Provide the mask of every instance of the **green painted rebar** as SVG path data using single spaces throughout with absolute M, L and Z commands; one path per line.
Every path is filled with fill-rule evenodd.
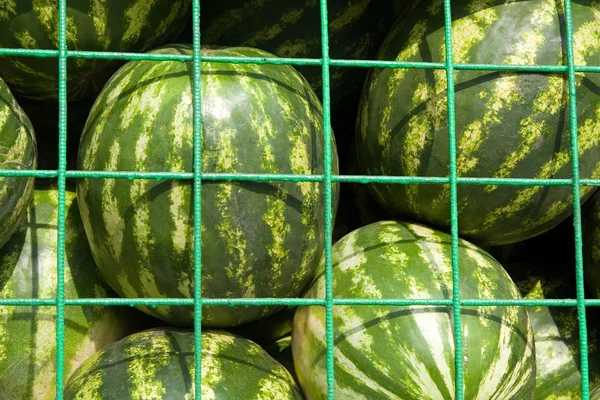
M 194 197 L 193 201 L 194 219 L 194 317 L 194 372 L 195 394 L 200 400 L 202 396 L 202 310 L 203 300 L 201 294 L 202 241 L 201 219 L 202 215 L 201 198 L 202 176 L 202 128 L 201 85 L 201 40 L 200 27 L 201 9 L 200 0 L 193 0 L 192 4 L 193 32 L 193 135 L 194 171 Z
M 57 228 L 57 283 L 56 316 L 56 399 L 63 400 L 64 370 L 64 362 L 65 322 L 64 318 L 65 302 L 64 288 L 65 250 L 65 222 L 66 170 L 67 162 L 66 158 L 67 148 L 67 55 L 66 26 L 67 22 L 66 13 L 66 0 L 59 0 L 58 37 L 58 46 L 59 52 L 58 65 L 59 79 L 58 83 L 59 115 L 58 160 L 58 205 Z
M 590 394 L 588 360 L 587 321 L 586 316 L 583 267 L 581 213 L 579 158 L 577 105 L 576 96 L 576 84 L 573 43 L 573 26 L 571 10 L 571 0 L 564 0 L 564 6 L 565 22 L 566 50 L 568 73 L 569 103 L 569 110 L 571 142 L 573 204 L 574 238 L 576 265 L 576 277 L 577 309 L 579 326 L 581 387 L 582 399 L 587 400 Z
M 127 306 L 132 307 L 144 305 L 149 306 L 194 306 L 194 298 L 66 298 L 64 306 Z M 273 305 L 290 306 L 326 306 L 325 298 L 202 298 L 203 307 L 222 306 L 269 306 Z M 460 305 L 477 307 L 498 306 L 553 307 L 576 307 L 579 303 L 579 299 L 501 299 L 497 298 L 489 299 L 473 299 L 461 298 Z M 333 305 L 382 306 L 453 306 L 453 299 L 393 298 L 378 299 L 374 298 L 332 298 Z M 57 306 L 56 298 L 9 298 L 0 300 L 0 306 Z M 584 304 L 588 307 L 600 307 L 600 299 L 585 299 Z
M 332 211 L 332 155 L 331 144 L 332 140 L 331 121 L 330 82 L 329 32 L 328 25 L 328 15 L 327 0 L 320 0 L 320 16 L 322 56 L 322 80 L 324 136 L 324 177 L 323 181 L 324 211 L 325 268 L 326 292 L 325 296 L 326 318 L 326 344 L 327 396 L 329 400 L 334 400 L 334 339 L 333 303 L 332 248 L 332 222 L 333 218 Z
M 455 399 L 463 400 L 464 396 L 463 345 L 461 319 L 460 284 L 459 261 L 458 209 L 457 192 L 458 188 L 457 181 L 455 101 L 452 23 L 451 6 L 450 0 L 444 0 L 445 59 L 447 87 L 447 103 L 449 146 L 450 192 L 450 213 L 452 245 L 451 249 L 452 267 L 452 294 L 453 328 L 455 348 Z
M 194 172 L 153 172 L 131 171 L 118 171 L 66 170 L 66 178 L 115 179 L 194 180 Z M 242 181 L 265 182 L 324 182 L 324 175 L 282 174 L 225 173 L 202 173 L 202 181 L 224 181 L 237 182 Z M 450 177 L 420 176 L 394 176 L 372 175 L 332 175 L 330 179 L 334 182 L 340 182 L 366 184 L 376 183 L 395 184 L 450 184 Z M 457 184 L 462 185 L 552 186 L 568 186 L 573 185 L 573 179 L 569 178 L 511 178 L 463 177 L 457 176 L 456 180 Z M 0 169 L 0 177 L 21 177 L 54 178 L 58 177 L 58 170 L 12 170 Z M 579 179 L 579 186 L 600 186 L 600 179 Z

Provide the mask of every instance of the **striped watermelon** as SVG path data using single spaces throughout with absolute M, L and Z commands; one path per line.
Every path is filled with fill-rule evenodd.
M 192 399 L 196 397 L 194 391 L 194 336 L 191 331 L 169 328 L 160 328 L 137 333 L 107 347 L 86 361 L 73 375 L 65 387 L 64 400 L 79 399 Z M 202 331 L 202 398 L 226 400 L 250 399 L 302 399 L 298 389 L 289 373 L 260 347 L 249 340 L 220 331 Z
M 227 1 L 206 1 L 201 4 L 201 39 L 204 44 L 217 45 L 255 47 L 282 57 L 322 58 L 321 41 L 320 8 L 318 0 L 229 0 Z M 395 20 L 394 7 L 397 0 L 376 1 L 364 0 L 328 0 L 330 57 L 348 59 L 372 59 Z M 336 103 L 344 96 L 359 89 L 366 74 L 366 70 L 362 68 L 339 68 L 333 67 L 331 73 L 332 102 Z M 322 92 L 321 85 L 322 81 L 321 68 L 313 66 L 306 66 L 297 68 L 307 79 L 320 97 Z M 190 28 L 180 39 L 191 44 L 192 37 Z
M 535 400 L 543 400 L 568 399 L 573 400 L 581 399 L 580 348 L 577 309 L 573 307 L 527 307 L 534 333 L 536 352 L 536 379 Z M 524 298 L 537 299 L 547 299 L 576 298 L 576 285 L 574 271 L 566 265 L 545 263 L 543 264 L 512 264 L 507 266 L 507 270 L 517 285 Z M 588 344 L 589 376 L 592 387 L 600 383 L 600 324 L 598 324 L 598 309 L 592 307 L 587 310 L 588 330 Z
M 600 298 L 600 192 L 596 192 L 589 202 L 585 204 L 582 210 L 583 234 L 583 248 L 585 275 L 585 282 L 590 290 L 596 298 Z
M 507 178 L 571 178 L 567 75 L 479 71 L 456 71 L 456 100 L 457 172 L 459 176 Z M 357 142 L 361 172 L 368 174 L 439 176 L 449 176 L 448 131 L 445 70 L 423 69 L 378 69 L 371 72 L 364 90 L 358 119 Z M 452 3 L 454 61 L 458 63 L 525 64 L 561 65 L 566 57 L 562 47 L 565 41 L 562 3 L 551 0 L 489 0 L 459 0 Z M 531 186 L 461 185 L 458 192 L 459 226 L 461 236 L 483 245 L 496 245 L 518 242 L 549 230 L 572 213 L 572 190 L 570 186 Z M 379 52 L 378 58 L 412 61 L 443 62 L 445 51 L 442 0 L 428 0 L 407 15 L 393 28 Z M 372 193 L 390 212 L 446 229 L 450 226 L 450 185 L 414 185 L 372 185 Z M 598 74 L 577 74 L 580 170 L 582 177 L 600 177 L 600 99 L 597 88 L 600 81 Z M 573 2 L 575 65 L 600 64 L 600 10 L 594 1 Z M 584 201 L 592 194 L 592 187 L 585 187 L 580 191 Z
M 590 400 L 600 400 L 600 386 L 598 386 L 593 389 L 590 394 Z
M 452 308 L 445 306 L 335 306 L 333 320 L 334 324 L 335 394 L 342 399 L 454 399 L 454 349 Z M 448 235 L 421 225 L 392 221 L 383 221 L 360 228 L 347 235 L 333 246 L 333 293 L 336 298 L 391 298 L 450 298 L 452 293 L 451 239 Z M 463 331 L 465 399 L 505 400 L 510 399 L 532 399 L 535 383 L 535 362 L 533 334 L 526 309 L 522 307 L 495 306 L 491 307 L 462 307 L 462 333 Z M 325 311 L 324 307 L 300 307 L 296 312 L 292 334 L 295 369 L 302 387 L 308 399 L 325 399 L 327 391 L 326 374 Z M 504 269 L 488 253 L 461 239 L 459 250 L 461 296 L 465 298 L 520 298 L 519 291 Z M 322 265 L 306 297 L 321 298 L 325 296 L 325 280 Z
M 237 183 L 222 182 L 205 182 L 202 192 L 203 268 L 202 290 L 205 297 L 269 297 L 296 296 L 311 280 L 323 250 L 324 212 L 322 184 L 285 182 Z M 302 76 L 289 66 L 204 63 L 202 77 L 203 151 L 203 172 L 219 172 L 321 174 L 324 168 L 322 109 L 317 97 Z M 192 183 L 188 181 L 114 180 L 81 179 L 77 187 L 83 221 L 95 260 L 103 275 L 115 290 L 124 297 L 193 297 L 193 228 Z M 81 170 L 193 171 L 191 66 L 178 62 L 130 62 L 111 79 L 94 105 L 81 140 L 78 165 Z M 203 313 L 204 325 L 214 327 L 232 326 L 252 321 L 276 311 L 279 307 L 208 307 Z M 192 325 L 192 308 L 142 307 L 148 313 L 175 325 Z M 213 55 L 273 57 L 267 52 L 248 48 L 208 50 Z M 155 51 L 162 54 L 191 54 L 191 47 L 175 45 Z M 339 172 L 335 144 L 332 140 L 332 173 Z M 337 204 L 338 184 L 333 189 L 334 215 Z
M 0 399 L 46 400 L 55 399 L 56 347 L 56 309 L 51 307 L 0 306 Z M 26 221 L 0 251 L 0 298 L 52 298 L 56 297 L 57 273 L 56 267 L 57 251 L 57 221 L 58 191 L 38 187 L 34 192 L 32 206 L 28 209 Z M 83 361 L 108 344 L 134 331 L 143 321 L 132 310 L 121 308 L 68 306 L 65 310 L 65 344 L 64 348 L 65 376 L 69 376 Z M 78 298 L 110 297 L 114 296 L 96 272 L 80 218 L 75 193 L 67 190 L 66 198 L 65 298 Z
M 177 38 L 185 26 L 190 13 L 191 0 L 68 0 L 67 5 L 67 45 L 70 50 L 137 52 L 144 51 Z M 58 0 L 3 0 L 0 5 L 0 48 L 57 49 L 58 37 Z M 58 71 L 56 58 L 0 57 L 0 74 L 14 91 L 31 98 L 43 100 L 56 99 L 58 95 Z M 73 59 L 68 60 L 68 96 L 70 100 L 77 100 L 89 94 L 97 94 L 118 63 L 113 61 L 97 59 Z
M 33 128 L 28 117 L 13 96 L 5 82 L 0 77 L 0 169 L 17 170 L 26 170 L 37 169 L 37 145 Z M 34 178 L 20 177 L 0 177 L 0 236 L 0 248 L 4 245 L 16 229 L 25 213 L 32 196 Z

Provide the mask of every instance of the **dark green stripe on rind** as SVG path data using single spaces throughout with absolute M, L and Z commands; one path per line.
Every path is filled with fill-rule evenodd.
M 571 177 L 568 101 L 565 76 L 536 73 L 505 73 L 485 71 L 456 71 L 457 174 L 468 177 L 567 178 Z M 445 72 L 426 69 L 380 69 L 372 71 L 363 93 L 357 136 L 357 147 L 362 174 L 448 176 L 449 171 Z M 453 5 L 453 27 L 454 61 L 458 63 L 553 65 L 563 63 L 564 24 L 561 3 L 549 0 L 503 1 L 460 0 Z M 486 246 L 517 242 L 547 231 L 572 214 L 572 193 L 568 186 L 540 187 L 473 185 L 461 185 L 458 191 L 460 234 Z M 394 27 L 381 49 L 378 58 L 409 61 L 444 62 L 444 18 L 440 0 L 430 0 L 421 4 Z M 396 216 L 405 216 L 448 229 L 450 222 L 449 185 L 376 185 L 371 189 L 379 201 Z M 600 81 L 596 74 L 578 74 L 577 89 L 581 177 L 592 178 L 600 177 L 600 160 L 597 156 L 600 146 L 599 120 L 600 100 L 596 89 Z M 595 3 L 585 1 L 573 3 L 575 62 L 580 65 L 600 63 L 600 10 Z M 581 189 L 584 202 L 591 194 L 592 188 L 586 187 Z
M 67 20 L 66 33 L 67 45 L 70 50 L 134 52 L 146 51 L 158 45 L 173 41 L 184 28 L 189 16 L 191 0 L 70 0 L 67 5 Z M 57 49 L 58 39 L 58 4 L 57 0 L 20 0 L 4 2 L 0 7 L 0 47 L 10 48 Z M 58 73 L 56 60 L 52 58 L 43 59 L 30 57 L 0 57 L 0 74 L 16 92 L 28 97 L 41 100 L 56 99 L 58 95 Z M 106 81 L 118 66 L 120 62 L 98 59 L 68 59 L 68 98 L 75 101 L 87 95 L 98 93 Z
M 335 363 L 335 394 L 342 398 L 365 399 L 379 398 L 400 399 L 451 399 L 454 395 L 454 349 L 452 311 L 449 307 L 337 306 L 334 311 Z M 351 232 L 333 246 L 333 293 L 337 298 L 450 298 L 452 291 L 451 243 L 450 236 L 419 225 L 384 220 Z M 465 399 L 532 399 L 535 381 L 535 364 L 533 334 L 526 310 L 521 307 L 494 306 L 490 307 L 462 307 L 464 358 Z M 321 307 L 300 307 L 296 313 L 292 335 L 295 369 L 304 392 L 312 399 L 326 399 L 325 312 Z M 461 296 L 468 298 L 520 298 L 518 290 L 504 269 L 488 253 L 462 240 L 459 246 Z M 322 263 L 319 275 L 307 293 L 306 298 L 324 298 L 325 282 Z
M 284 182 L 204 182 L 202 194 L 203 264 L 203 297 L 292 297 L 298 295 L 312 278 L 323 248 L 323 208 L 322 183 Z M 323 174 L 323 141 L 322 108 L 310 85 L 292 68 L 287 66 L 202 63 L 203 167 L 204 172 Z M 112 287 L 124 297 L 193 297 L 192 183 L 145 180 L 84 179 L 78 181 L 78 192 L 84 224 L 96 262 Z M 81 141 L 78 165 L 83 170 L 192 171 L 192 124 L 191 69 L 182 62 L 131 62 L 118 72 L 106 86 L 91 112 Z M 203 311 L 203 322 L 210 326 L 231 326 L 251 321 L 276 311 L 278 307 L 212 308 Z M 184 307 L 143 307 L 145 311 L 171 323 L 187 325 L 192 324 L 192 309 Z M 273 57 L 267 52 L 246 48 L 207 50 L 218 55 Z M 190 46 L 165 47 L 157 52 L 191 54 Z M 339 185 L 335 184 L 333 193 L 334 215 L 337 207 Z M 332 171 L 338 173 L 338 162 L 334 144 Z
M 89 400 L 113 398 L 118 399 L 191 399 L 196 398 L 193 382 L 194 366 L 194 332 L 167 328 L 162 328 L 142 332 L 132 335 L 98 353 L 84 363 L 68 382 L 65 389 L 65 399 L 85 399 Z M 297 387 L 287 370 L 257 345 L 249 340 L 220 331 L 202 331 L 202 399 L 249 399 L 298 400 L 302 398 Z
M 55 398 L 56 350 L 56 311 L 53 307 L 0 306 L 0 399 L 32 399 L 49 400 Z M 33 204 L 28 210 L 26 221 L 0 251 L 0 298 L 52 298 L 56 296 L 57 275 L 56 264 L 58 192 L 54 190 L 39 189 L 35 191 Z M 119 307 L 66 307 L 65 312 L 65 376 L 69 376 L 82 362 L 106 345 L 142 327 L 144 322 L 135 311 Z M 82 225 L 74 192 L 66 191 L 65 284 L 65 298 L 115 297 L 114 293 L 108 288 L 96 271 Z

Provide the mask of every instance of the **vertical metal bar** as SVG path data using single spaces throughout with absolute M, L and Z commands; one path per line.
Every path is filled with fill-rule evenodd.
M 202 251 L 202 239 L 201 220 L 202 216 L 201 199 L 202 173 L 202 134 L 201 79 L 201 67 L 200 0 L 193 0 L 193 8 L 192 12 L 193 20 L 193 122 L 194 178 L 194 258 L 194 320 L 195 366 L 194 370 L 195 392 L 197 398 L 201 400 L 202 394 L 202 302 L 201 283 Z
M 57 284 L 56 315 L 56 400 L 63 400 L 64 372 L 64 315 L 65 307 L 64 284 L 64 256 L 65 234 L 65 202 L 66 180 L 66 156 L 67 148 L 66 144 L 67 132 L 67 54 L 66 27 L 66 0 L 59 0 L 58 17 L 58 70 L 59 76 L 58 87 L 59 109 L 58 172 L 58 213 L 57 236 Z
M 324 125 L 324 180 L 323 178 L 325 211 L 324 215 L 325 221 L 325 228 L 324 232 L 325 246 L 326 310 L 326 357 L 328 392 L 328 400 L 334 400 L 334 333 L 333 318 L 332 257 L 331 253 L 332 241 L 332 179 L 331 168 L 332 164 L 331 155 L 331 113 L 330 82 L 330 67 L 327 0 L 320 0 L 321 28 L 322 64 L 323 117 Z
M 460 400 L 464 399 L 463 346 L 462 338 L 460 290 L 458 231 L 457 182 L 456 149 L 455 102 L 454 71 L 452 33 L 452 20 L 450 0 L 444 0 L 445 28 L 445 43 L 446 47 L 445 56 L 447 87 L 448 125 L 449 140 L 450 192 L 450 207 L 452 247 L 452 270 L 453 292 L 452 296 L 453 304 L 453 326 L 455 346 L 455 399 Z
M 566 35 L 566 44 L 569 98 L 569 111 L 571 140 L 572 170 L 573 208 L 576 267 L 576 281 L 577 307 L 580 337 L 580 368 L 582 384 L 581 388 L 582 394 L 582 399 L 588 399 L 590 393 L 589 381 L 588 358 L 587 322 L 586 315 L 584 285 L 583 258 L 581 219 L 581 212 L 579 158 L 578 131 L 575 66 L 573 43 L 573 26 L 570 0 L 564 0 Z

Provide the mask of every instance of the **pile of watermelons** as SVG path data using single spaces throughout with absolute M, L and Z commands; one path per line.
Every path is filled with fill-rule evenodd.
M 447 178 L 450 174 L 446 52 L 443 0 L 328 0 L 329 56 L 333 59 L 433 62 L 437 68 L 330 67 L 331 142 L 326 146 L 321 66 L 223 62 L 215 57 L 322 58 L 319 0 L 202 0 L 201 11 L 201 67 L 201 166 L 206 178 L 201 184 L 202 296 L 209 299 L 296 298 L 316 299 L 313 306 L 284 307 L 265 302 L 240 306 L 210 304 L 202 307 L 202 399 L 326 399 L 328 391 L 327 360 L 333 358 L 335 399 L 454 399 L 456 390 L 451 223 L 451 203 L 458 209 L 460 297 L 471 299 L 575 299 L 584 290 L 588 298 L 600 298 L 600 196 L 593 185 L 581 185 L 585 287 L 577 287 L 573 208 L 571 119 L 577 117 L 579 174 L 581 179 L 600 179 L 600 75 L 581 69 L 575 75 L 576 99 L 570 97 L 567 73 L 532 70 L 455 69 L 456 172 L 460 178 L 561 178 L 560 184 L 530 185 L 493 181 L 460 183 L 455 197 L 448 182 L 333 183 L 328 197 L 322 181 L 283 179 L 236 180 L 232 174 L 252 174 L 343 175 Z M 9 172 L 0 178 L 0 299 L 23 299 L 0 304 L 0 399 L 51 399 L 56 396 L 57 352 L 63 353 L 64 399 L 191 399 L 201 395 L 194 390 L 194 181 L 194 69 L 191 61 L 122 61 L 71 52 L 66 65 L 66 143 L 59 143 L 59 71 L 56 57 L 0 56 L 0 168 Z M 508 303 L 460 307 L 465 400 L 582 399 L 582 372 L 589 374 L 591 389 L 600 385 L 600 323 L 596 307 L 586 309 L 588 370 L 581 370 L 580 317 L 575 306 L 520 307 Z M 453 61 L 458 64 L 567 65 L 567 32 L 572 32 L 574 65 L 600 66 L 600 4 L 590 0 L 571 0 L 572 26 L 565 18 L 565 3 L 553 0 L 451 0 Z M 68 0 L 65 35 L 69 51 L 136 52 L 192 57 L 192 0 Z M 56 50 L 59 42 L 57 0 L 0 0 L 0 48 Z M 94 177 L 95 171 L 186 173 L 185 179 L 127 179 L 120 176 Z M 332 203 L 332 286 L 325 282 L 326 207 Z M 116 298 L 179 299 L 186 304 L 115 305 L 85 301 Z M 327 353 L 327 312 L 319 301 L 328 295 L 349 300 L 333 307 L 333 351 Z M 430 305 L 364 305 L 360 299 L 444 299 Z M 56 320 L 61 291 L 65 297 L 63 345 L 57 349 Z M 66 196 L 58 198 L 57 175 L 69 169 Z M 57 268 L 58 237 L 64 238 L 64 269 Z M 27 175 L 33 170 L 50 171 L 36 179 Z

